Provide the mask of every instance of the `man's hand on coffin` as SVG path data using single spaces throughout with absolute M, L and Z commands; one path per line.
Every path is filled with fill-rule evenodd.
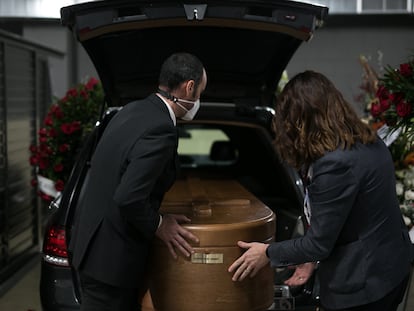
M 184 215 L 169 214 L 165 214 L 159 227 L 156 232 L 156 236 L 162 240 L 167 246 L 172 256 L 173 256 L 176 260 L 177 256 L 176 249 L 184 256 L 189 257 L 194 251 L 190 244 L 186 241 L 191 241 L 197 244 L 199 241 L 197 237 L 179 224 L 184 223 L 188 223 L 192 221 Z

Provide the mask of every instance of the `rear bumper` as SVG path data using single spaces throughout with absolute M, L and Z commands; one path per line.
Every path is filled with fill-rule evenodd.
M 42 261 L 41 267 L 40 290 L 40 298 L 43 311 L 69 311 L 80 310 L 80 305 L 76 297 L 74 285 L 72 279 L 72 273 L 70 268 L 52 265 Z

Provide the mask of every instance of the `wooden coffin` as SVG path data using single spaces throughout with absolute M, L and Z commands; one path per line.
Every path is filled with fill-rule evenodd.
M 150 289 L 153 306 L 158 311 L 256 311 L 266 310 L 273 302 L 274 295 L 273 288 L 273 272 L 269 265 L 263 269 L 253 278 L 248 278 L 241 282 L 233 282 L 227 268 L 243 253 L 236 243 L 240 240 L 250 242 L 254 241 L 269 242 L 273 240 L 275 232 L 275 216 L 273 212 L 237 182 L 232 180 L 188 178 L 178 180 L 166 195 L 160 212 L 165 213 L 183 214 L 189 217 L 192 222 L 183 226 L 199 237 L 200 242 L 193 246 L 196 252 L 189 259 L 181 255 L 177 260 L 173 259 L 164 243 L 157 239 L 154 244 Z

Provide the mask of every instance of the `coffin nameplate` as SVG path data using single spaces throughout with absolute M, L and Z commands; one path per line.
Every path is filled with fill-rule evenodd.
M 217 253 L 193 253 L 191 257 L 191 263 L 208 264 L 222 264 L 223 262 L 223 254 Z

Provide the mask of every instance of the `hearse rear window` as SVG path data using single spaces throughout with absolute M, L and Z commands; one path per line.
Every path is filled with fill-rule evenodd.
M 228 137 L 221 129 L 188 127 L 182 126 L 179 129 L 179 139 L 178 152 L 181 166 L 184 167 L 220 166 L 226 166 L 234 164 L 237 159 L 237 152 Z

